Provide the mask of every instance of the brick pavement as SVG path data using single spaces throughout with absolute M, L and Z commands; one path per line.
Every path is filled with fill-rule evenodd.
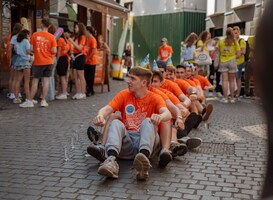
M 215 110 L 210 120 L 209 129 L 203 124 L 196 130 L 192 131 L 191 135 L 201 137 L 208 146 L 205 152 L 204 147 L 188 153 L 183 157 L 176 159 L 168 165 L 166 169 L 158 169 L 156 160 L 152 161 L 153 168 L 151 170 L 150 177 L 147 182 L 136 182 L 131 161 L 120 161 L 120 174 L 117 180 L 107 179 L 97 174 L 98 162 L 91 157 L 86 157 L 86 148 L 89 142 L 85 133 L 91 119 L 101 106 L 105 105 L 120 89 L 126 87 L 125 82 L 111 81 L 111 93 L 98 94 L 82 101 L 58 101 L 50 102 L 48 108 L 41 108 L 37 106 L 32 109 L 21 109 L 4 98 L 1 93 L 0 98 L 0 199 L 37 199 L 41 200 L 48 199 L 163 199 L 196 199 L 200 200 L 237 199 L 259 199 L 264 177 L 266 158 L 266 132 L 265 121 L 262 116 L 261 106 L 256 102 L 248 99 L 234 104 L 222 104 L 212 99 Z M 217 150 L 215 144 L 221 145 L 226 144 L 225 148 L 230 149 L 229 153 Z M 64 145 L 69 148 L 69 161 L 64 161 Z M 73 133 L 80 138 L 75 137 L 73 150 L 71 146 L 71 138 Z

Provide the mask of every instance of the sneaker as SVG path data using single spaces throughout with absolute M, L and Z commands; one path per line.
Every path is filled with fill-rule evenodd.
M 65 93 L 66 96 L 70 96 L 70 93 L 66 92 Z
M 21 99 L 17 98 L 14 98 L 13 101 L 14 104 L 20 104 L 22 102 Z
M 81 93 L 77 93 L 71 98 L 75 100 L 76 99 L 77 99 L 80 94 Z
M 217 92 L 216 95 L 218 98 L 222 98 L 223 96 L 221 92 Z
M 32 99 L 33 104 L 38 104 L 38 101 L 33 99 L 33 101 Z
M 80 93 L 75 99 L 79 100 L 82 99 L 86 99 L 86 94 L 84 93 Z
M 222 103 L 227 103 L 225 104 L 229 103 L 228 99 L 227 98 L 223 98 L 219 101 Z
M 171 142 L 170 146 L 170 150 L 172 153 L 171 152 L 172 156 L 172 157 L 181 156 L 187 153 L 188 149 L 186 145 L 186 144 L 175 142 Z
M 11 93 L 8 92 L 6 97 L 9 98 L 9 97 Z
M 43 107 L 48 107 L 48 102 L 47 104 L 46 100 L 42 100 L 40 106 Z
M 159 167 L 161 168 L 165 168 L 172 159 L 172 156 L 169 150 L 165 149 L 162 149 L 159 155 Z
M 34 107 L 34 106 L 33 102 L 27 99 L 26 100 L 26 101 L 21 104 L 19 104 L 19 107 L 26 108 Z
M 98 169 L 98 174 L 113 178 L 118 178 L 119 168 L 119 166 L 117 162 L 116 163 L 116 158 L 113 156 L 109 156 L 100 166 Z
M 101 162 L 104 162 L 106 160 L 105 153 L 105 149 L 102 147 L 98 145 L 90 145 L 87 149 L 88 154 L 89 154 Z
M 91 126 L 89 126 L 87 130 L 87 135 L 89 139 L 89 140 L 95 144 L 97 144 L 99 139 L 99 133 Z
M 202 140 L 200 138 L 196 137 L 191 138 L 188 136 L 186 137 L 184 137 L 178 140 L 178 142 L 186 144 L 188 149 L 193 149 L 198 147 L 202 144 Z
M 203 116 L 203 121 L 207 121 L 209 118 L 213 110 L 213 105 L 212 104 L 208 104 L 206 107 L 206 111 Z
M 235 98 L 231 98 L 230 101 L 230 103 L 235 103 L 236 102 Z
M 60 94 L 57 96 L 56 97 L 57 100 L 63 100 L 67 99 L 67 95 L 62 93 L 63 94 Z
M 149 159 L 143 154 L 142 153 L 138 153 L 135 157 L 133 164 L 134 167 L 137 173 L 136 175 L 136 179 L 139 180 L 147 180 L 149 177 L 149 170 L 151 166 Z
M 13 93 L 9 93 L 8 99 L 9 98 L 11 100 L 15 99 L 15 94 Z

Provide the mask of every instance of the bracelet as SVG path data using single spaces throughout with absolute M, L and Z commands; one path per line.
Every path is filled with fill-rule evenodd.
M 176 117 L 182 120 L 184 118 L 182 116 L 178 116 Z

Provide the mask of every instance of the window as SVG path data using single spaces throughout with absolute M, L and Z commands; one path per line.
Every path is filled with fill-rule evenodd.
M 207 16 L 209 16 L 215 13 L 215 0 L 207 0 Z
M 131 11 L 133 10 L 133 2 L 128 2 L 130 3 L 124 3 L 124 7 Z

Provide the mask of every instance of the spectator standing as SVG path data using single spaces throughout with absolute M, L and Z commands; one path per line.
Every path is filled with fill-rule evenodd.
M 47 107 L 48 105 L 45 99 L 48 93 L 49 82 L 49 78 L 52 73 L 52 66 L 54 62 L 53 56 L 57 51 L 57 44 L 54 35 L 48 33 L 48 29 L 51 24 L 49 19 L 42 19 L 41 23 L 41 27 L 42 31 L 33 33 L 30 41 L 31 47 L 34 53 L 34 60 L 32 68 L 32 78 L 33 76 L 32 82 L 30 100 L 20 104 L 20 107 L 34 107 L 33 99 L 37 91 L 39 79 L 42 78 L 43 84 L 42 97 L 41 103 L 41 107 Z
M 241 88 L 241 84 L 242 72 L 244 68 L 245 64 L 245 61 L 244 56 L 246 52 L 246 43 L 244 39 L 242 38 L 240 38 L 240 28 L 238 26 L 234 26 L 236 27 L 233 27 L 233 32 L 235 40 L 237 41 L 239 45 L 241 50 L 240 51 L 240 57 L 236 59 L 236 62 L 238 69 L 236 76 L 237 85 L 237 89 L 235 98 L 238 100 L 239 96 L 240 98 Z
M 16 23 L 13 28 L 13 30 L 11 34 L 10 43 L 9 41 L 8 57 L 11 58 L 11 67 L 9 81 L 9 92 L 7 95 L 8 98 L 10 99 L 14 99 L 15 97 L 15 86 L 16 84 L 15 71 L 13 67 L 16 61 L 17 57 L 16 53 L 14 50 L 14 44 L 16 43 L 17 37 L 17 36 L 22 29 L 23 28 L 22 24 L 18 23 Z
M 58 39 L 57 56 L 57 65 L 56 67 L 58 76 L 60 77 L 61 87 L 61 91 L 57 97 L 56 95 L 56 99 L 60 100 L 67 99 L 67 75 L 69 63 L 69 59 L 70 43 L 68 42 L 69 34 L 69 30 L 65 29 L 64 30 L 64 31 L 60 38 Z
M 88 26 L 87 29 L 87 39 L 88 37 L 87 51 L 86 62 L 84 70 L 85 74 L 85 78 L 87 85 L 87 89 L 86 96 L 90 96 L 95 94 L 93 86 L 94 84 L 95 77 L 96 65 L 98 64 L 97 55 L 97 42 L 95 36 L 96 36 L 96 32 L 94 28 L 90 26 Z
M 12 101 L 15 103 L 21 103 L 21 99 L 19 97 L 20 90 L 20 86 L 23 78 L 24 80 L 24 88 L 26 96 L 26 101 L 30 101 L 30 83 L 31 59 L 30 55 L 32 55 L 30 48 L 29 37 L 30 39 L 30 31 L 26 30 L 23 30 L 19 33 L 15 44 L 14 43 L 14 48 L 17 55 L 17 57 L 16 61 L 14 65 L 14 69 L 16 70 L 16 79 L 15 92 L 15 96 L 16 98 Z
M 127 69 L 128 73 L 131 68 L 132 64 L 132 60 L 131 56 L 132 56 L 131 48 L 131 44 L 127 44 L 126 48 L 123 54 L 124 64 Z
M 84 75 L 84 70 L 86 59 L 85 61 L 87 40 L 86 37 L 86 28 L 84 24 L 83 23 L 79 23 L 74 25 L 74 40 L 71 38 L 67 39 L 73 44 L 73 52 L 74 56 L 73 67 L 73 74 L 75 82 L 76 90 L 76 94 L 71 98 L 76 100 L 81 99 L 86 99 L 86 93 L 85 95 L 86 87 L 86 83 Z
M 237 41 L 234 39 L 233 30 L 232 28 L 228 28 L 226 32 L 226 38 L 223 39 L 218 43 L 217 48 L 219 48 L 220 57 L 220 61 L 219 72 L 221 72 L 222 78 L 222 85 L 224 97 L 220 101 L 224 103 L 229 103 L 228 96 L 228 89 L 230 90 L 230 94 L 231 98 L 230 97 L 230 102 L 233 103 L 235 102 L 234 96 L 235 84 L 235 77 L 237 70 L 236 58 L 239 58 L 240 54 L 240 47 Z
M 161 44 L 162 44 L 158 49 L 158 56 L 157 60 L 164 61 L 166 64 L 168 60 L 168 59 L 172 57 L 173 51 L 172 47 L 168 45 L 168 42 L 167 37 L 166 39 L 165 37 L 161 39 Z

